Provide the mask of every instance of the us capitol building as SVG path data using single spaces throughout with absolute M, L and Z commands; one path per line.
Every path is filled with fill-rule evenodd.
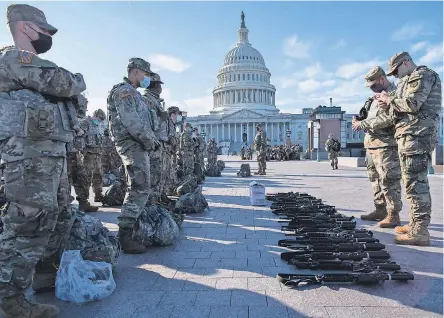
M 190 117 L 186 119 L 193 127 L 197 126 L 200 133 L 204 133 L 207 141 L 214 137 L 225 153 L 229 151 L 239 151 L 243 144 L 252 145 L 255 136 L 257 123 L 263 123 L 270 145 L 284 144 L 288 134 L 293 144 L 300 144 L 305 150 L 308 144 L 307 131 L 307 125 L 312 109 L 304 109 L 303 114 L 290 114 L 280 113 L 275 104 L 276 96 L 276 89 L 270 82 L 271 75 L 260 52 L 251 45 L 248 39 L 248 30 L 245 23 L 245 16 L 242 11 L 241 23 L 238 33 L 238 44 L 226 54 L 223 65 L 216 76 L 218 84 L 213 91 L 213 108 L 208 115 L 201 115 L 194 117 Z

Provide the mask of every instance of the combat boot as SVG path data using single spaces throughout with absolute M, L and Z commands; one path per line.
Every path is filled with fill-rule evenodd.
M 87 201 L 79 201 L 79 210 L 83 211 L 84 212 L 96 212 L 98 211 L 98 207 L 96 206 L 91 206 L 89 202 Z
M 388 214 L 383 220 L 378 223 L 378 226 L 381 228 L 394 228 L 400 225 L 401 224 L 400 220 L 399 213 L 388 213 Z
M 39 261 L 36 266 L 35 271 L 33 277 L 32 285 L 32 289 L 37 293 L 41 293 L 50 292 L 55 289 L 55 284 L 57 273 L 58 268 L 53 264 L 44 263 L 41 261 Z
M 335 169 L 337 170 L 338 169 L 338 165 L 336 163 L 335 165 Z
M 141 254 L 146 252 L 147 248 L 143 245 L 139 243 L 134 241 L 132 238 L 132 234 L 133 230 L 128 228 L 120 228 L 119 226 L 119 231 L 117 237 L 120 243 L 122 251 L 126 254 Z
M 361 219 L 365 221 L 380 221 L 386 218 L 387 216 L 387 212 L 384 210 L 380 208 L 376 208 L 375 211 L 369 214 L 365 215 L 361 215 Z
M 395 241 L 396 244 L 405 245 L 429 246 L 430 246 L 430 235 L 427 228 L 427 223 L 423 221 L 418 222 L 414 222 L 410 228 L 407 234 L 403 234 L 396 236 Z
M 48 304 L 35 304 L 30 302 L 24 298 L 24 295 L 16 295 L 18 296 L 6 297 L 1 301 L 0 310 L 3 314 L 5 318 L 53 318 L 57 316 L 59 312 L 59 310 L 56 306 Z
M 96 194 L 95 195 L 94 202 L 103 202 L 104 198 L 102 194 L 103 193 L 98 193 Z
M 408 224 L 401 226 L 396 226 L 394 229 L 395 233 L 402 234 L 407 234 L 409 232 L 409 228 L 410 228 Z

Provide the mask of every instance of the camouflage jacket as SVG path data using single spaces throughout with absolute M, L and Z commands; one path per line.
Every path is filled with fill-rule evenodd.
M 333 144 L 333 139 L 327 139 L 325 143 L 325 150 L 330 153 L 333 154 L 337 154 L 338 152 L 332 150 L 331 148 Z
M 102 152 L 104 140 L 104 128 L 103 124 L 99 119 L 92 117 L 88 116 L 81 121 L 80 124 L 81 129 L 85 131 L 85 151 L 91 153 L 101 154 Z
M 389 107 L 387 111 L 378 113 L 377 118 L 367 121 L 360 126 L 364 129 L 377 129 L 395 126 L 395 138 L 398 139 L 398 145 L 399 151 L 408 154 L 412 154 L 428 152 L 432 151 L 436 144 L 437 140 L 437 129 L 439 114 L 442 104 L 441 82 L 438 74 L 425 66 L 419 66 L 408 76 L 403 77 L 398 84 L 396 91 L 391 93 L 388 99 L 388 103 Z
M 143 100 L 148 107 L 148 110 L 151 116 L 150 117 L 150 122 L 152 130 L 156 132 L 158 131 L 160 123 L 159 113 L 164 111 L 163 110 L 162 105 L 161 106 L 159 98 L 155 96 L 152 92 L 147 89 L 146 88 L 142 97 Z
M 208 145 L 207 150 L 208 154 L 213 154 L 213 155 L 217 154 L 218 150 L 217 144 L 214 140 L 214 142 L 210 140 L 208 143 Z
M 2 159 L 7 162 L 43 156 L 66 156 L 66 143 L 73 141 L 73 128 L 68 109 L 64 100 L 79 94 L 87 89 L 82 74 L 74 74 L 47 60 L 41 59 L 38 55 L 20 49 L 14 46 L 0 48 L 0 134 Z
M 364 139 L 364 147 L 367 149 L 372 149 L 384 147 L 392 147 L 397 146 L 396 141 L 394 137 L 395 131 L 394 126 L 385 128 L 379 129 L 374 130 L 370 128 L 365 131 L 366 133 Z M 372 120 L 373 118 L 377 117 L 380 112 L 384 112 L 385 111 L 377 106 L 377 101 L 373 100 L 366 119 L 364 121 L 368 120 Z M 392 83 L 387 89 L 387 93 L 390 93 L 396 90 L 396 86 Z
M 109 127 L 110 133 L 116 145 L 116 149 L 120 155 L 133 147 L 135 143 L 139 144 L 145 151 L 150 151 L 154 149 L 154 142 L 156 139 L 154 132 L 151 126 L 151 115 L 141 95 L 133 85 L 125 77 L 123 82 L 114 86 L 110 92 L 107 101 L 108 107 Z
M 254 141 L 254 145 L 256 149 L 256 151 L 265 151 L 267 147 L 267 140 L 266 133 L 265 131 L 261 131 L 256 134 Z
M 180 146 L 179 144 L 180 149 L 179 149 L 181 153 L 188 153 L 186 154 L 193 153 L 194 155 L 194 146 L 195 148 L 194 142 L 190 133 L 183 131 L 180 138 Z

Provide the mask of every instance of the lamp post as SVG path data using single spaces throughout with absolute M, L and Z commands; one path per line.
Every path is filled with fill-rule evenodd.
M 314 128 L 316 128 L 317 132 L 318 145 L 317 146 L 317 162 L 320 162 L 320 159 L 319 154 L 321 142 L 320 141 L 320 130 L 321 126 L 319 121 L 315 121 L 314 124 Z

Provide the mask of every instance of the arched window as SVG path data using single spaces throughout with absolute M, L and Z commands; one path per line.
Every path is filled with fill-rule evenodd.
M 232 80 L 232 76 L 230 74 L 229 76 L 229 80 L 231 83 Z
M 245 74 L 242 74 L 243 80 L 245 80 Z
M 248 74 L 247 77 L 248 80 L 250 80 L 250 74 Z
M 238 74 L 238 81 L 240 81 L 240 74 Z

